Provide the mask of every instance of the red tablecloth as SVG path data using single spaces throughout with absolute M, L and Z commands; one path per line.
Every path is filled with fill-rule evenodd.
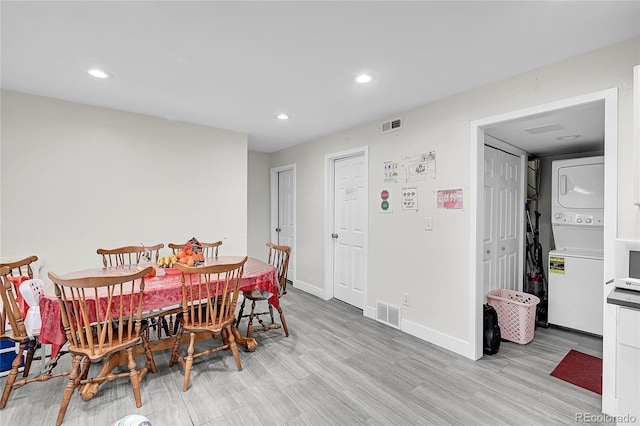
M 145 279 L 145 284 L 143 308 L 147 312 L 175 306 L 182 304 L 182 295 L 181 274 L 167 275 Z M 66 337 L 62 328 L 59 302 L 55 296 L 45 296 L 40 301 L 40 310 L 42 321 L 42 327 L 40 333 L 40 342 L 52 345 L 52 358 L 57 354 L 66 341 Z M 267 291 L 272 294 L 269 303 L 277 309 L 279 305 L 277 294 L 277 284 L 274 266 L 250 257 L 245 265 L 240 287 L 244 291 L 259 289 Z M 120 273 L 131 273 L 131 267 L 111 267 L 85 270 L 63 275 L 62 278 L 114 275 Z M 231 256 L 220 256 L 216 258 L 207 259 L 205 264 L 222 263 L 235 263 L 241 261 L 243 257 Z

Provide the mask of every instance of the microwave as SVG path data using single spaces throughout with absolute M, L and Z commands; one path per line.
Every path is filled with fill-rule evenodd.
M 633 250 L 629 250 L 628 253 L 628 276 L 626 277 L 617 279 L 615 283 L 616 287 L 621 288 L 638 291 L 640 291 L 640 251 Z

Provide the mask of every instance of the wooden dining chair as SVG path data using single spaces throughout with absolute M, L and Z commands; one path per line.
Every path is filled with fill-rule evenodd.
M 97 253 L 102 256 L 104 267 L 124 265 L 137 265 L 141 263 L 153 261 L 157 263 L 159 256 L 159 252 L 164 246 L 163 242 L 152 246 L 147 246 L 143 245 L 137 246 L 126 246 L 113 249 L 98 249 Z
M 218 256 L 219 248 L 222 244 L 222 241 L 218 241 L 212 243 L 200 242 L 203 252 L 205 258 L 216 257 Z M 185 243 L 181 244 L 169 243 L 168 246 L 173 252 L 173 254 L 177 255 L 179 251 L 183 249 Z
M 33 279 L 33 264 L 38 261 L 38 257 L 34 255 L 22 259 L 10 262 L 0 263 L 0 267 L 8 267 L 9 271 L 6 278 L 12 283 L 16 302 L 21 312 L 22 320 L 28 308 L 28 307 L 21 294 L 19 288 L 22 282 L 29 279 Z M 23 377 L 27 377 L 29 373 L 32 362 L 34 358 L 37 342 L 34 338 L 28 342 L 28 346 L 26 358 L 23 370 Z
M 185 368 L 183 391 L 188 391 L 191 371 L 194 359 L 203 356 L 223 350 L 229 350 L 233 353 L 238 371 L 242 370 L 240 357 L 232 330 L 235 320 L 235 311 L 239 288 L 247 256 L 242 261 L 238 263 L 191 267 L 180 264 L 175 265 L 182 273 L 182 312 L 177 315 L 178 328 L 169 364 L 169 368 L 173 366 L 176 360 Z M 222 344 L 207 348 L 195 353 L 196 333 L 204 333 L 216 343 L 216 337 L 222 338 Z M 181 355 L 179 351 L 183 333 L 188 333 L 190 337 L 189 344 L 186 355 Z
M 154 374 L 157 370 L 145 331 L 148 322 L 142 320 L 144 292 L 144 277 L 154 269 L 150 266 L 138 271 L 111 276 L 85 277 L 65 279 L 50 271 L 48 275 L 55 287 L 55 292 L 59 302 L 62 322 L 68 342 L 68 350 L 72 357 L 71 373 L 64 392 L 56 422 L 56 426 L 62 423 L 72 395 L 75 389 L 85 385 L 96 384 L 124 377 L 129 377 L 134 396 L 136 407 L 142 407 L 140 387 L 141 380 L 150 368 Z M 113 372 L 104 376 L 88 377 L 90 366 L 117 354 L 123 350 L 127 360 L 128 371 L 119 373 Z M 134 347 L 139 344 L 143 346 L 146 362 L 143 368 L 138 369 L 134 356 Z
M 5 407 L 13 388 L 21 387 L 28 383 L 46 381 L 52 378 L 69 375 L 70 371 L 53 374 L 51 372 L 55 364 L 50 364 L 46 371 L 36 377 L 16 381 L 20 368 L 23 363 L 23 352 L 27 350 L 27 359 L 24 363 L 23 377 L 28 377 L 28 366 L 33 358 L 33 344 L 39 336 L 39 332 L 27 332 L 22 313 L 17 301 L 15 286 L 10 280 L 12 269 L 8 266 L 1 266 L 0 271 L 0 297 L 1 301 L 0 310 L 0 341 L 10 341 L 13 345 L 18 344 L 18 349 L 12 362 L 0 401 L 0 409 Z
M 237 319 L 237 327 L 239 327 L 242 318 L 249 318 L 247 329 L 247 338 L 251 337 L 253 331 L 264 331 L 282 328 L 288 338 L 289 333 L 284 313 L 280 304 L 278 304 L 278 310 L 280 318 L 280 324 L 275 323 L 272 305 L 267 302 L 272 294 L 260 289 L 242 292 L 243 297 Z M 278 292 L 277 297 L 279 298 L 286 293 L 288 267 L 291 250 L 290 246 L 276 245 L 270 242 L 266 244 L 269 249 L 268 262 L 275 267 L 276 273 Z M 245 304 L 247 300 L 251 300 L 251 310 L 249 314 L 243 315 Z M 268 311 L 259 311 L 255 309 L 258 302 L 258 310 L 261 304 L 267 303 L 268 305 Z M 271 320 L 270 324 L 266 324 L 261 317 L 268 314 Z M 257 319 L 261 327 L 254 329 L 253 319 Z

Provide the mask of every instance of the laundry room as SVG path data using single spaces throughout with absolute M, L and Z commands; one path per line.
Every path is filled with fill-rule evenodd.
M 527 157 L 527 179 L 526 204 L 523 212 L 526 231 L 525 240 L 523 290 L 540 298 L 536 311 L 536 327 L 563 327 L 569 330 L 599 336 L 603 335 L 603 254 L 604 206 L 604 156 L 605 118 L 604 101 L 577 104 L 516 119 L 485 130 L 486 140 L 496 139 L 524 151 Z

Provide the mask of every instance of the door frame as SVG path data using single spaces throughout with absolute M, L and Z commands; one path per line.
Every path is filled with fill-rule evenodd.
M 483 146 L 489 146 L 515 156 L 519 158 L 520 174 L 520 196 L 518 202 L 522 207 L 527 199 L 527 188 L 526 175 L 528 155 L 525 151 L 489 135 L 485 135 Z M 525 244 L 526 222 L 523 214 L 521 214 L 517 225 L 518 229 L 518 259 L 517 270 L 519 282 L 517 283 L 518 291 L 522 291 L 524 282 L 525 248 Z M 484 191 L 484 147 L 482 153 L 482 181 L 481 183 Z M 483 207 L 482 213 L 484 216 L 484 197 L 482 197 Z M 482 243 L 483 233 L 480 237 Z
M 276 229 L 278 225 L 277 221 L 279 205 L 278 195 L 279 191 L 278 178 L 278 173 L 283 171 L 292 170 L 293 186 L 292 208 L 294 223 L 293 236 L 296 247 L 297 247 L 297 234 L 296 193 L 296 163 L 272 168 L 270 170 L 270 184 L 271 206 L 270 223 L 271 227 L 270 234 L 270 240 L 273 242 L 277 241 L 277 236 Z M 288 276 L 288 280 L 295 284 L 296 280 L 296 274 L 297 270 L 296 265 L 296 254 L 294 253 L 290 260 L 292 264 L 293 276 Z
M 605 173 L 604 250 L 604 281 L 615 276 L 615 242 L 617 230 L 617 173 L 618 117 L 618 88 L 609 89 L 511 112 L 471 122 L 470 143 L 470 209 L 469 284 L 468 357 L 477 360 L 483 356 L 482 339 L 483 330 L 482 307 L 484 296 L 482 290 L 482 237 L 478 232 L 482 227 L 482 214 L 484 208 L 482 195 L 484 155 L 484 129 L 509 120 L 525 118 L 532 115 L 597 101 L 605 101 L 604 121 L 605 125 L 604 138 Z M 615 413 L 615 315 L 606 308 L 606 294 L 611 288 L 603 284 L 603 303 L 605 307 L 603 315 L 603 379 L 602 410 L 606 413 Z
M 334 297 L 334 287 L 333 278 L 334 274 L 333 251 L 333 239 L 331 235 L 333 231 L 335 222 L 334 217 L 335 208 L 334 201 L 334 190 L 335 162 L 340 159 L 362 155 L 364 159 L 364 183 L 363 194 L 365 198 L 364 221 L 365 232 L 364 235 L 364 256 L 365 262 L 363 282 L 364 303 L 363 310 L 363 316 L 368 308 L 367 300 L 368 286 L 368 226 L 369 208 L 368 197 L 369 193 L 368 154 L 368 146 L 361 147 L 325 155 L 325 170 L 324 231 L 324 286 L 323 299 L 328 300 Z

